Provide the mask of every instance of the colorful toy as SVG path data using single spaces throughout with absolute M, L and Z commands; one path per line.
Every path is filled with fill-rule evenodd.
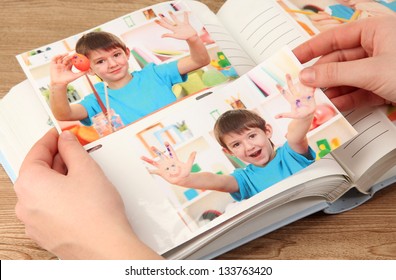
M 210 65 L 212 66 L 219 71 L 225 76 L 229 77 L 234 78 L 238 77 L 238 75 L 234 68 L 231 65 L 231 64 L 224 54 L 223 52 L 217 52 L 217 60 L 213 59 L 211 60 Z
M 328 143 L 327 139 L 322 139 L 318 141 L 317 140 L 317 144 L 319 151 L 317 155 L 320 158 L 324 157 L 326 155 L 330 152 L 331 152 L 331 148 L 329 143 Z
M 335 149 L 341 145 L 341 140 L 337 137 L 330 139 L 330 144 L 327 139 L 322 139 L 317 141 L 316 143 L 319 150 L 317 154 L 317 159 L 319 159 L 323 157 L 333 150 Z
M 202 76 L 202 80 L 205 85 L 209 87 L 212 87 L 218 85 L 227 81 L 228 79 L 223 73 L 215 69 L 210 69 L 206 71 L 205 71 Z
M 218 217 L 222 215 L 222 213 L 220 211 L 212 209 L 210 209 L 205 211 L 204 211 L 200 218 L 200 219 L 205 220 L 211 221 Z
M 310 129 L 313 129 L 321 125 L 329 120 L 334 116 L 336 115 L 336 112 L 334 108 L 327 104 L 318 104 L 314 113 L 314 118 Z
M 84 72 L 89 70 L 90 66 L 90 62 L 88 58 L 81 54 L 77 53 L 73 56 L 72 61 L 72 63 L 75 68 L 79 70 Z
M 184 194 L 187 199 L 188 201 L 189 199 L 189 201 L 193 199 L 199 195 L 198 191 L 194 189 L 189 189 L 185 191 L 184 190 Z

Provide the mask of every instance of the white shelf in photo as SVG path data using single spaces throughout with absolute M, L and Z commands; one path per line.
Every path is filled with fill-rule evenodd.
M 341 114 L 338 113 L 330 119 L 324 123 L 313 129 L 307 133 L 307 137 L 309 138 L 314 134 L 318 133 L 320 131 L 325 129 L 330 126 L 334 123 L 338 121 L 338 120 L 343 118 Z
M 194 199 L 189 200 L 181 205 L 181 208 L 184 209 L 189 207 L 193 204 L 209 195 L 214 191 L 207 190 L 197 194 L 199 195 L 193 198 Z M 187 191 L 187 188 L 186 189 Z

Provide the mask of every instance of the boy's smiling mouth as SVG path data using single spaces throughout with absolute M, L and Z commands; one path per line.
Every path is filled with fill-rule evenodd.
M 254 157 L 252 158 L 258 157 L 261 153 L 262 150 L 260 149 L 261 150 L 257 150 L 256 152 L 249 154 L 249 157 Z
M 120 72 L 121 68 L 117 68 L 119 69 L 112 70 L 110 73 L 114 74 Z

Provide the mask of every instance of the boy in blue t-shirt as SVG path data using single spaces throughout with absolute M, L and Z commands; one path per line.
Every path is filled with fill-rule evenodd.
M 249 198 L 276 183 L 301 170 L 314 162 L 316 153 L 309 147 L 306 135 L 310 128 L 313 118 L 316 105 L 313 94 L 315 89 L 305 87 L 302 93 L 298 93 L 292 83 L 290 75 L 286 75 L 289 91 L 285 90 L 278 86 L 279 90 L 290 104 L 293 111 L 277 115 L 276 118 L 293 118 L 288 127 L 286 144 L 275 150 L 271 141 L 272 127 L 262 118 L 254 112 L 247 110 L 230 110 L 221 115 L 216 122 L 214 128 L 215 137 L 221 146 L 229 153 L 249 164 L 244 168 L 239 168 L 229 175 L 220 175 L 208 172 L 190 173 L 196 153 L 192 153 L 186 163 L 180 162 L 172 147 L 166 142 L 166 146 L 169 152 L 168 157 L 155 148 L 155 152 L 160 156 L 160 161 L 154 161 L 146 157 L 141 158 L 158 169 L 150 170 L 151 174 L 159 175 L 170 183 L 185 187 L 199 189 L 208 189 L 230 193 L 235 200 L 241 200 Z
M 334 4 L 327 6 L 324 10 L 310 16 L 313 24 L 317 27 L 319 31 L 324 31 L 349 21 L 360 19 L 368 17 L 387 15 L 393 14 L 394 15 L 396 11 L 396 1 L 392 0 L 337 0 L 338 4 Z
M 89 58 L 91 69 L 77 73 L 72 72 L 72 61 L 74 54 L 64 54 L 55 56 L 51 61 L 50 69 L 51 79 L 50 90 L 51 88 L 50 101 L 51 109 L 57 120 L 64 121 L 80 120 L 84 125 L 92 125 L 91 118 L 101 112 L 102 110 L 94 94 L 87 95 L 79 104 L 69 104 L 66 93 L 68 84 L 85 74 L 96 75 L 106 83 L 98 83 L 95 87 L 103 103 L 106 104 L 105 91 L 107 91 L 110 106 L 121 118 L 122 122 L 126 125 L 175 101 L 176 97 L 172 91 L 172 85 L 186 80 L 186 74 L 206 65 L 211 61 L 206 48 L 194 28 L 190 25 L 187 12 L 184 13 L 184 19 L 180 20 L 170 11 L 171 20 L 161 14 L 157 24 L 173 32 L 165 34 L 161 37 L 168 37 L 186 41 L 190 50 L 190 55 L 174 62 L 157 65 L 149 64 L 140 71 L 129 72 L 129 63 L 130 51 L 118 37 L 108 32 L 91 32 L 82 36 L 76 44 L 76 52 Z

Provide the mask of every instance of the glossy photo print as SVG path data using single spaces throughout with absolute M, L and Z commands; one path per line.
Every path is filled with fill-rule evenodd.
M 223 52 L 212 38 L 203 25 L 183 2 L 166 3 L 135 12 L 63 40 L 18 55 L 18 59 L 51 116 L 55 126 L 60 130 L 71 130 L 84 145 L 117 131 L 165 107 L 213 87 L 222 85 L 236 79 L 238 75 Z

